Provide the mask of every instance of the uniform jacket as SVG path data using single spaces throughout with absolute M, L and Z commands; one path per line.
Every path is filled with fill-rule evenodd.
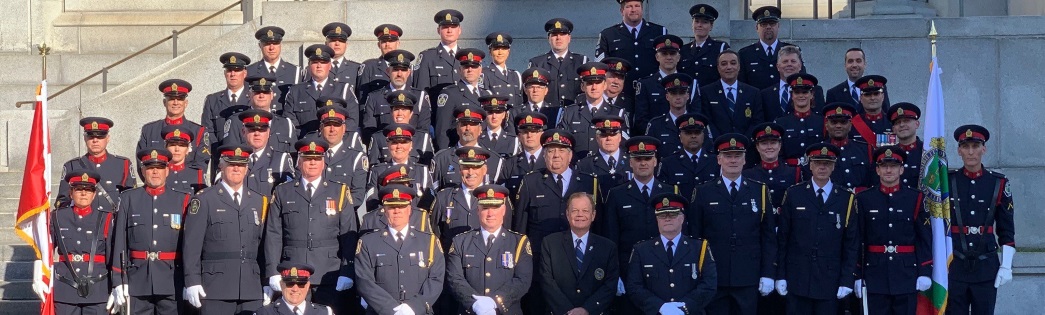
M 720 80 L 720 76 L 717 69 L 718 54 L 730 48 L 728 43 L 709 37 L 705 41 L 699 45 L 695 41 L 685 44 L 680 51 L 681 59 L 678 64 L 679 72 L 688 74 L 702 84 L 708 84 L 712 82 L 716 82 Z
M 624 23 L 619 23 L 606 28 L 600 32 L 595 54 L 598 61 L 606 57 L 616 57 L 624 59 L 630 62 L 633 67 L 627 76 L 634 78 L 639 78 L 647 76 L 657 71 L 658 65 L 655 58 L 656 53 L 654 39 L 659 36 L 668 34 L 665 26 L 643 20 L 637 36 L 633 36 Z
M 603 197 L 599 193 L 599 184 L 597 179 L 590 175 L 574 170 L 568 183 L 564 184 L 565 192 L 564 194 L 557 190 L 555 182 L 555 175 L 545 168 L 525 175 L 517 195 L 516 209 L 518 213 L 514 214 L 513 230 L 527 235 L 538 249 L 545 235 L 569 229 L 565 214 L 567 199 L 570 195 L 576 192 L 584 192 L 594 195 L 597 207 Z
M 635 245 L 628 267 L 628 275 L 625 285 L 628 297 L 644 314 L 655 315 L 659 313 L 659 309 L 665 302 L 681 302 L 685 304 L 686 312 L 690 314 L 704 314 L 704 309 L 715 294 L 717 283 L 716 263 L 707 241 L 682 235 L 675 247 L 673 259 L 669 259 L 665 245 L 658 234 L 656 238 L 644 241 Z
M 618 250 L 619 265 L 627 266 L 634 245 L 642 241 L 650 239 L 658 235 L 658 230 L 655 216 L 649 202 L 649 197 L 642 194 L 640 187 L 632 180 L 627 183 L 615 187 L 609 190 L 599 214 L 596 218 L 600 235 L 603 235 L 615 244 Z M 665 183 L 654 178 L 650 196 L 655 196 L 662 193 L 679 193 L 677 186 Z M 627 274 L 621 273 L 621 277 L 627 279 Z
M 259 300 L 263 282 L 267 284 L 267 279 L 262 276 L 262 240 L 269 198 L 244 187 L 239 204 L 234 202 L 233 193 L 219 183 L 200 192 L 190 202 L 189 209 L 185 219 L 182 248 L 182 257 L 185 267 L 185 287 L 201 285 L 207 294 L 205 299 L 222 300 Z
M 316 90 L 316 83 L 311 80 L 293 85 L 289 90 L 283 106 L 282 116 L 289 118 L 293 124 L 297 127 L 299 135 L 305 135 L 320 129 L 320 123 L 317 117 L 317 100 L 323 97 L 334 97 L 346 100 L 349 115 L 345 119 L 346 131 L 358 131 L 359 123 L 359 105 L 351 85 L 344 82 L 337 82 L 328 76 L 321 93 Z
M 369 306 L 366 311 L 368 315 L 393 313 L 392 309 L 402 304 L 407 304 L 415 314 L 433 314 L 432 307 L 442 290 L 445 272 L 445 261 L 442 250 L 435 235 L 414 229 L 409 229 L 401 246 L 397 245 L 393 235 L 386 230 L 378 232 L 367 233 L 361 237 L 355 255 L 356 286 L 361 297 L 368 302 Z
M 362 135 L 367 138 L 380 134 L 382 129 L 389 124 L 394 123 L 392 116 L 392 109 L 385 98 L 387 94 L 393 91 L 388 83 L 368 93 L 362 109 Z M 432 108 L 429 96 L 424 90 L 410 87 L 406 87 L 413 96 L 417 97 L 419 103 L 414 105 L 413 115 L 409 123 L 415 127 L 419 132 L 427 132 L 431 125 L 432 113 Z
M 116 223 L 113 231 L 114 247 L 113 284 L 127 284 L 131 289 L 130 294 L 136 296 L 161 295 L 180 295 L 183 284 L 183 278 L 175 276 L 182 273 L 180 259 L 149 259 L 150 252 L 159 252 L 153 255 L 177 255 L 180 250 L 179 245 L 186 211 L 193 193 L 189 191 L 180 191 L 166 186 L 163 193 L 155 197 L 146 192 L 146 188 L 137 188 L 120 193 L 119 210 L 116 214 Z M 126 273 L 128 282 L 124 282 L 122 273 Z M 121 268 L 120 257 L 126 261 Z
M 210 162 L 210 148 L 209 131 L 203 126 L 182 117 L 184 127 L 194 132 L 197 135 L 190 145 L 190 150 L 186 157 L 186 163 L 200 169 L 207 169 Z M 143 125 L 138 143 L 137 142 L 136 150 L 155 147 L 165 147 L 165 140 L 161 130 L 168 125 L 165 119 L 161 119 Z
M 53 269 L 54 276 L 52 292 L 55 301 L 68 304 L 106 303 L 112 286 L 109 270 L 119 259 L 114 260 L 111 244 L 111 234 L 114 229 L 115 213 L 107 202 L 96 197 L 92 203 L 90 212 L 82 217 L 76 214 L 70 206 L 57 209 L 51 216 L 50 236 L 57 252 L 58 261 L 54 262 Z M 88 296 L 80 297 L 72 284 L 76 283 L 76 277 L 84 277 L 91 280 Z M 93 249 L 95 257 L 89 256 Z
M 875 185 L 855 195 L 861 210 L 860 229 L 862 233 L 861 246 L 862 259 L 858 272 L 865 283 L 869 293 L 890 295 L 911 294 L 916 292 L 916 281 L 919 276 L 930 277 L 932 272 L 932 230 L 929 219 L 930 215 L 922 206 L 924 197 L 922 193 L 914 189 L 903 187 L 894 192 L 887 193 Z M 887 246 L 913 247 L 913 251 L 902 250 L 890 253 Z M 875 251 L 871 246 L 878 247 Z
M 529 64 L 527 68 L 537 67 L 548 71 L 551 75 L 549 78 L 548 92 L 545 101 L 550 103 L 554 106 L 567 106 L 573 104 L 574 97 L 581 93 L 581 83 L 580 78 L 576 71 L 578 67 L 588 62 L 588 58 L 580 53 L 568 52 L 560 63 L 553 52 L 549 52 L 534 57 L 529 60 Z
M 108 152 L 105 159 L 101 164 L 96 164 L 91 161 L 86 154 L 70 160 L 63 164 L 62 173 L 61 178 L 65 178 L 65 175 L 71 172 L 85 170 L 91 170 L 97 172 L 100 176 L 99 187 L 103 187 L 115 202 L 119 192 L 135 187 L 137 183 L 135 177 L 136 172 L 133 171 L 132 162 L 127 158 L 109 153 Z M 62 180 L 59 184 L 59 188 L 55 207 L 60 208 L 71 204 L 70 193 L 70 188 L 67 181 Z M 104 196 L 98 195 L 97 198 L 104 200 Z
M 1014 236 L 1015 232 L 1013 201 L 1009 181 L 1004 174 L 989 170 L 984 170 L 978 174 L 965 173 L 964 169 L 950 170 L 951 190 L 951 217 L 954 258 L 950 266 L 952 271 L 949 275 L 952 280 L 967 282 L 977 282 L 990 281 L 995 278 L 1000 262 L 996 253 L 1001 245 L 1015 246 Z M 988 217 L 990 206 L 994 206 L 993 217 Z M 956 222 L 960 212 L 962 223 Z M 974 231 L 967 227 L 977 227 L 980 231 Z M 972 243 L 973 245 L 962 245 L 962 243 Z M 960 226 L 957 230 L 953 226 Z
M 497 314 L 522 315 L 521 299 L 528 291 L 534 275 L 534 263 L 529 240 L 524 235 L 502 228 L 495 238 L 493 244 L 488 248 L 479 230 L 459 234 L 454 237 L 451 247 L 447 250 L 446 277 L 451 293 L 462 308 L 458 310 L 463 314 L 473 314 L 471 307 L 475 302 L 474 295 L 491 297 L 497 305 Z
M 303 263 L 312 265 L 316 270 L 311 280 L 314 285 L 336 283 L 338 276 L 353 278 L 353 254 L 358 236 L 358 218 L 352 206 L 348 185 L 323 179 L 310 197 L 299 177 L 275 187 L 270 208 L 271 214 L 265 226 L 265 279 L 278 274 L 276 266 L 283 262 Z
M 723 287 L 757 286 L 760 277 L 775 279 L 776 264 L 776 220 L 767 185 L 741 176 L 735 197 L 730 197 L 729 188 L 721 178 L 701 185 L 697 188 L 687 216 L 690 235 L 704 239 L 717 251 L 718 286 Z
M 854 194 L 836 182 L 830 191 L 826 202 L 818 200 L 812 184 L 807 181 L 791 186 L 786 192 L 780 212 L 778 231 L 778 261 L 777 278 L 787 281 L 789 294 L 814 299 L 836 299 L 837 287 L 853 285 L 855 279 L 854 272 L 858 261 L 860 240 L 860 212 Z

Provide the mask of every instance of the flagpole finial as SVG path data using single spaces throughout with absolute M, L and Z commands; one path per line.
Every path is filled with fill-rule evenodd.
M 42 45 L 38 45 L 38 50 L 40 55 L 48 55 L 51 49 L 51 47 L 50 47 L 45 44 L 40 44 Z
M 938 36 L 938 33 L 935 26 L 935 22 L 931 19 L 930 24 L 929 39 L 930 39 L 932 47 L 932 56 L 936 58 L 936 40 Z

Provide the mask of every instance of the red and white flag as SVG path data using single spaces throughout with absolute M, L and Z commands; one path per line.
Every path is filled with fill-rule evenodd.
M 55 315 L 52 288 L 52 279 L 53 261 L 51 257 L 53 250 L 50 234 L 50 222 L 51 170 L 52 166 L 51 159 L 50 139 L 48 130 L 47 85 L 46 81 L 42 81 L 37 90 L 36 102 L 30 136 L 22 185 L 15 226 L 15 233 L 31 246 L 34 250 L 37 258 L 42 264 L 34 264 L 34 275 L 34 285 L 43 285 L 47 287 L 46 293 L 41 304 L 41 315 Z M 37 275 L 43 275 L 39 279 Z

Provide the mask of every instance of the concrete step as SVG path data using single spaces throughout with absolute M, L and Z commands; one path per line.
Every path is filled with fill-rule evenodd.
M 31 261 L 26 261 L 24 262 L 21 261 L 17 262 L 3 262 L 0 266 L 0 280 L 9 282 L 14 281 L 32 281 L 33 272 L 32 268 L 34 263 Z
M 12 314 L 40 314 L 40 304 L 39 300 L 0 300 L 0 309 L 3 309 L 5 313 Z
M 172 35 L 172 31 L 183 29 L 185 25 L 153 25 L 139 26 L 105 25 L 100 26 L 54 27 L 51 32 L 56 44 L 55 51 L 61 53 L 69 52 L 76 53 L 131 53 L 136 52 L 168 36 Z M 240 24 L 238 23 L 234 25 L 201 25 L 178 35 L 178 53 L 183 53 L 214 40 Z M 147 51 L 150 53 L 165 54 L 173 54 L 173 42 L 169 40 Z M 133 36 L 115 36 L 111 34 L 133 34 Z
M 30 262 L 36 259 L 36 255 L 34 250 L 29 245 L 25 245 L 20 239 L 17 243 L 10 243 L 0 244 L 0 262 L 4 263 L 9 262 Z M 0 233 L 13 233 L 12 229 L 0 229 Z
M 7 281 L 3 283 L 0 283 L 0 300 L 39 300 L 31 288 L 31 280 L 27 279 L 28 280 L 14 281 Z M 18 314 L 9 312 L 5 308 L 3 313 L 10 314 Z
M 50 85 L 67 85 L 75 82 L 129 55 L 131 53 L 99 53 L 95 54 L 59 53 L 53 53 L 47 56 L 48 70 L 48 80 Z M 0 54 L 0 63 L 7 65 L 11 68 L 8 73 L 19 73 L 24 75 L 3 77 L 4 84 L 26 84 L 34 86 L 39 83 L 42 58 L 36 54 Z M 160 53 L 148 53 L 137 56 L 110 70 L 107 80 L 109 84 L 120 84 L 136 76 L 141 70 L 155 67 L 174 58 L 170 51 Z M 101 84 L 101 74 L 87 83 Z M 52 94 L 58 90 L 51 87 Z

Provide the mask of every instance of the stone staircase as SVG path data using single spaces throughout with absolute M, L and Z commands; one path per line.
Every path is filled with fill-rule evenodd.
M 21 240 L 14 232 L 15 215 L 17 210 L 22 172 L 7 171 L 0 173 L 0 308 L 2 313 L 13 314 L 35 314 L 39 312 L 39 301 L 31 289 L 33 259 L 35 259 L 35 254 L 32 249 Z

